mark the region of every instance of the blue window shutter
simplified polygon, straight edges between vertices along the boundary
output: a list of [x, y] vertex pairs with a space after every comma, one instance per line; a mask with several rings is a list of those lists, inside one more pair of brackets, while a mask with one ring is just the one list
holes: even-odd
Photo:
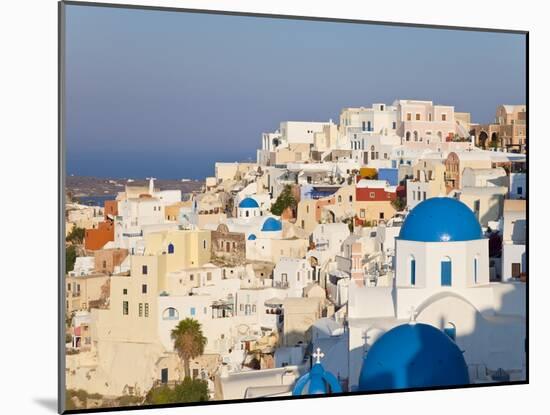
[[451, 261], [441, 261], [441, 285], [444, 286], [451, 286], [452, 284], [452, 270]]
[[410, 262], [410, 268], [411, 266], [410, 273], [411, 285], [415, 285], [416, 279], [416, 263], [415, 259], [412, 259]]

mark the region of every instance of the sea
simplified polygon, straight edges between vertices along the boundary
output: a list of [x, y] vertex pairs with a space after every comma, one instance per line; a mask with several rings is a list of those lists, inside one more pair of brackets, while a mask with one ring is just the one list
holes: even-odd
[[116, 195], [101, 195], [97, 196], [86, 196], [76, 197], [80, 204], [84, 205], [93, 206], [98, 206], [103, 207], [106, 200], [114, 200], [116, 197]]

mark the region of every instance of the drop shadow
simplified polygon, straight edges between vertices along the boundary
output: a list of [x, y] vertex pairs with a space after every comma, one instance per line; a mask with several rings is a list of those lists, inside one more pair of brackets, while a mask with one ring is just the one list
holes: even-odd
[[34, 398], [34, 402], [43, 407], [49, 410], [54, 413], [57, 413], [58, 409], [58, 404], [57, 399], [53, 398]]

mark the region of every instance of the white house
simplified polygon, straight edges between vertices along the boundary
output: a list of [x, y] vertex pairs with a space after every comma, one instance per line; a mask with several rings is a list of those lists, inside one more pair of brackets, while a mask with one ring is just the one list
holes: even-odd
[[273, 272], [273, 283], [274, 287], [284, 288], [288, 288], [292, 297], [302, 297], [304, 288], [314, 282], [313, 268], [311, 266], [308, 260], [304, 259], [283, 257], [279, 260], [276, 265]]

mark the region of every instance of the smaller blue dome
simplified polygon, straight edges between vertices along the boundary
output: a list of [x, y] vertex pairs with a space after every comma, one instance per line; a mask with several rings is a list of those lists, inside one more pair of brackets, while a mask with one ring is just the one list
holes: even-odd
[[250, 234], [248, 238], [248, 240], [256, 240], [257, 238], [255, 234]]
[[445, 242], [479, 240], [483, 238], [482, 230], [479, 222], [471, 209], [461, 202], [456, 199], [447, 197], [433, 197], [425, 200], [414, 207], [407, 216], [400, 230], [399, 239], [411, 241], [432, 242]]
[[264, 223], [261, 230], [264, 231], [281, 231], [282, 229], [282, 225], [280, 221], [274, 218], [270, 217]]
[[325, 370], [323, 366], [320, 362], [320, 357], [324, 356], [324, 354], [320, 354], [320, 350], [318, 347], [317, 352], [319, 356], [317, 363], [314, 364], [309, 372], [301, 376], [296, 382], [292, 392], [293, 397], [306, 394], [313, 395], [332, 393], [341, 393], [342, 389], [338, 379], [331, 373]]
[[453, 386], [469, 384], [469, 378], [468, 369], [462, 353], [454, 341], [442, 331], [428, 324], [417, 323], [413, 324], [404, 324], [393, 328], [379, 338], [368, 351], [364, 359], [359, 380], [359, 390], [364, 391], [417, 388]]
[[259, 205], [256, 200], [252, 199], [254, 198], [247, 197], [240, 202], [238, 206], [240, 208], [259, 208]]

